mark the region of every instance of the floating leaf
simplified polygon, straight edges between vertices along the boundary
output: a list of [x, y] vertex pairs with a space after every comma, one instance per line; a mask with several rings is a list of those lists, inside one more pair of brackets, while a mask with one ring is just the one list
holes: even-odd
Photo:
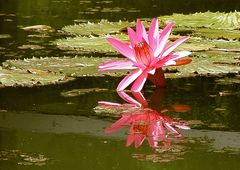
[[0, 39], [4, 39], [11, 38], [11, 35], [7, 34], [0, 34]]
[[27, 44], [25, 45], [20, 46], [17, 48], [21, 49], [25, 49], [38, 50], [43, 49], [45, 48], [39, 45], [32, 45], [28, 44], [30, 45]]
[[9, 86], [32, 86], [45, 85], [57, 83], [66, 82], [67, 80], [64, 75], [60, 74], [55, 74], [46, 72], [44, 75], [44, 76], [41, 74], [32, 74], [25, 70], [13, 69], [15, 70], [4, 69], [0, 69], [0, 82], [1, 86], [0, 87]]
[[193, 37], [199, 37], [207, 39], [216, 39], [233, 40], [239, 40], [240, 38], [240, 31], [238, 30], [227, 30], [219, 29], [201, 28], [194, 28], [194, 29], [186, 27], [182, 27], [178, 28], [174, 28], [174, 34], [187, 35], [189, 35]]
[[[235, 58], [236, 54], [237, 53], [223, 53], [212, 51], [210, 52], [196, 52], [193, 54], [192, 61], [190, 64], [179, 67], [169, 67], [169, 70], [175, 70], [179, 71], [176, 74], [168, 73], [167, 76], [172, 77], [180, 77], [199, 76], [197, 75], [206, 76], [212, 76], [221, 74], [236, 73], [236, 74], [240, 72], [240, 67], [234, 64], [231, 64], [237, 62]], [[215, 62], [224, 62], [224, 64], [219, 64]]]
[[201, 27], [204, 27], [214, 29], [239, 29], [240, 27], [240, 12], [234, 11], [236, 12], [231, 12], [227, 13], [223, 12], [211, 12], [207, 11], [209, 12], [203, 12], [185, 15], [186, 14], [174, 14], [170, 16], [161, 16], [160, 19], [165, 23], [170, 21], [174, 21], [175, 22], [175, 26], [180, 27], [203, 28]]
[[[27, 70], [34, 72], [37, 70], [40, 72], [39, 70], [65, 74], [67, 76], [77, 77], [92, 76], [102, 76], [103, 74], [102, 72], [99, 72], [97, 66], [101, 63], [109, 60], [116, 59], [118, 58], [110, 58], [104, 57], [106, 58], [88, 57], [73, 57], [75, 58], [65, 57], [61, 58], [53, 57], [49, 58], [48, 57], [44, 58], [40, 58], [40, 59], [36, 58], [20, 60], [8, 60], [2, 64], [4, 67], [13, 68], [11, 67]], [[113, 72], [109, 73], [104, 73], [104, 74], [114, 76], [124, 75], [122, 74], [127, 72], [125, 71], [126, 72], [121, 72], [117, 73]]]
[[131, 25], [133, 25], [134, 24], [126, 21], [112, 22], [111, 22], [104, 20], [102, 20], [98, 23], [89, 23], [91, 22], [81, 24], [77, 24], [63, 27], [62, 30], [66, 32], [71, 34], [82, 35], [100, 35], [107, 34], [118, 33], [123, 29]]
[[[83, 52], [89, 52], [108, 53], [113, 53], [117, 54], [115, 49], [106, 41], [106, 37], [102, 36], [100, 37], [89, 37], [91, 38], [85, 37], [78, 37], [62, 39], [59, 39], [54, 42], [60, 49], [65, 50], [78, 50]], [[212, 43], [203, 42], [194, 40], [195, 41], [189, 41], [183, 44], [177, 48], [177, 51], [181, 50], [196, 51], [201, 51], [208, 50], [216, 46]], [[119, 34], [111, 36], [125, 42], [129, 41], [128, 40], [128, 36], [124, 34]]]
[[54, 30], [51, 26], [43, 25], [34, 25], [32, 26], [31, 26], [24, 27], [20, 28], [26, 31], [30, 31], [41, 32], [53, 32]]
[[[116, 53], [116, 50], [112, 48], [110, 44], [106, 41], [106, 37], [105, 36], [97, 37], [79, 37], [78, 35], [78, 37], [62, 39], [59, 39], [54, 42], [60, 49], [67, 50], [78, 50], [84, 52], [91, 52], [108, 53]], [[126, 42], [128, 40], [128, 36], [124, 34], [120, 34], [112, 36]]]

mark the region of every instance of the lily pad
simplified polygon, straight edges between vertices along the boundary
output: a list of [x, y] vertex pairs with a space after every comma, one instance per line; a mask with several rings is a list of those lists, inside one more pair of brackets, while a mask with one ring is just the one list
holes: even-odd
[[[78, 35], [78, 37], [62, 39], [59, 39], [54, 42], [60, 49], [65, 50], [76, 50], [84, 52], [89, 52], [108, 53], [118, 54], [114, 48], [106, 41], [106, 37], [105, 36], [95, 37], [89, 37], [91, 38], [85, 37], [79, 37]], [[199, 51], [209, 50], [211, 48], [215, 47], [216, 46], [212, 43], [208, 43], [206, 42], [202, 43], [201, 41], [188, 41], [177, 48], [177, 50]], [[125, 42], [129, 41], [128, 40], [128, 36], [124, 34], [119, 34], [111, 36]]]
[[[171, 74], [173, 73], [169, 73], [168, 72], [167, 77], [182, 77], [201, 76], [214, 76], [222, 74], [234, 73], [238, 74], [240, 71], [240, 67], [234, 63], [238, 61], [235, 59], [236, 53], [223, 53], [212, 51], [208, 51], [210, 52], [197, 52], [193, 53], [192, 61], [190, 64], [179, 67], [169, 67], [169, 70], [177, 70], [177, 73]], [[220, 64], [220, 63], [224, 63], [225, 64]]]
[[17, 47], [20, 49], [25, 49], [38, 50], [43, 49], [45, 48], [39, 45], [35, 45], [25, 44], [24, 45]]
[[0, 34], [0, 39], [4, 39], [11, 38], [11, 35], [7, 34]]
[[200, 37], [206, 39], [216, 39], [233, 40], [239, 40], [240, 38], [240, 31], [238, 30], [215, 29], [205, 28], [194, 28], [194, 29], [186, 27], [182, 27], [180, 28], [174, 28], [174, 34], [180, 34], [189, 35], [193, 37]]
[[52, 84], [64, 82], [68, 81], [67, 80], [64, 75], [60, 74], [57, 74], [46, 72], [41, 71], [41, 74], [36, 72], [34, 73], [30, 73], [29, 71], [25, 70], [16, 69], [12, 70], [0, 68], [0, 87], [9, 86], [36, 86]]
[[[65, 50], [78, 50], [83, 52], [90, 52], [107, 53], [116, 53], [116, 50], [112, 48], [110, 44], [106, 41], [106, 36], [94, 37], [95, 36], [88, 37], [84, 37], [76, 36], [78, 37], [71, 38], [71, 37], [64, 39], [59, 39], [54, 42], [60, 49]], [[117, 35], [111, 36], [117, 38], [123, 41], [127, 41], [128, 40], [128, 36], [124, 34], [119, 34]]]
[[240, 29], [240, 12], [236, 11], [227, 13], [223, 12], [211, 12], [207, 11], [209, 12], [203, 12], [185, 15], [186, 14], [175, 14], [168, 16], [161, 16], [160, 19], [165, 23], [170, 21], [174, 21], [175, 22], [175, 26], [180, 27], [200, 28], [205, 27], [205, 28], [218, 29]]
[[26, 31], [42, 32], [53, 32], [54, 30], [51, 26], [45, 25], [35, 25], [31, 26], [28, 26], [20, 28]]
[[117, 76], [125, 74], [128, 71], [116, 73], [114, 72], [109, 73], [105, 73], [99, 72], [97, 66], [101, 63], [105, 61], [112, 60], [118, 58], [111, 58], [103, 57], [105, 58], [89, 57], [76, 57], [72, 58], [68, 57], [59, 58], [55, 57], [51, 57], [51, 58], [46, 57], [44, 58], [36, 58], [20, 60], [8, 60], [2, 64], [4, 65], [2, 66], [9, 68], [17, 68], [25, 70], [29, 70], [33, 69], [33, 71], [36, 70], [41, 70], [46, 72], [47, 71], [57, 73], [62, 73], [67, 76], [75, 77], [96, 76], [101, 76], [104, 74], [113, 76]]
[[102, 20], [98, 23], [92, 23], [90, 22], [81, 24], [77, 24], [63, 27], [62, 30], [67, 33], [78, 35], [100, 35], [107, 34], [118, 33], [123, 29], [129, 26], [133, 26], [135, 24], [126, 21], [112, 22], [110, 22], [106, 20]]

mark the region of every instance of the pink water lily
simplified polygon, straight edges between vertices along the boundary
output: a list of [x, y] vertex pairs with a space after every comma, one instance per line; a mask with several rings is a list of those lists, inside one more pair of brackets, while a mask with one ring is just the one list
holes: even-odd
[[174, 23], [168, 23], [166, 27], [159, 34], [159, 28], [158, 19], [154, 18], [151, 23], [148, 33], [140, 20], [138, 19], [136, 23], [136, 33], [132, 28], [128, 27], [128, 35], [131, 43], [122, 42], [112, 37], [108, 37], [107, 40], [115, 49], [127, 58], [126, 60], [118, 60], [110, 61], [103, 63], [99, 66], [99, 70], [102, 71], [129, 69], [134, 70], [124, 78], [119, 84], [116, 91], [121, 91], [133, 83], [131, 90], [136, 92], [141, 91], [144, 85], [146, 80], [148, 79], [156, 85], [161, 87], [165, 86], [165, 79], [162, 68], [167, 66], [182, 65], [192, 61], [189, 59], [180, 59], [187, 56], [192, 54], [188, 51], [173, 52], [177, 47], [189, 38], [185, 36], [176, 40], [172, 43], [169, 43], [168, 39], [172, 29]]

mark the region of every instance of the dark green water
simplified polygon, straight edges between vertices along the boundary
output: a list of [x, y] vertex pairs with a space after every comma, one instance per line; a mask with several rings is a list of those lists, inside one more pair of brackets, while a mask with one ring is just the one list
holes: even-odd
[[[105, 170], [116, 169], [151, 170], [160, 169], [173, 170], [184, 169], [188, 170], [196, 169], [223, 170], [227, 169], [236, 170], [240, 169], [240, 113], [240, 76], [232, 76], [224, 78], [196, 78], [173, 80], [168, 80], [168, 86], [165, 91], [164, 100], [155, 104], [156, 107], [169, 106], [176, 104], [185, 104], [191, 106], [191, 111], [184, 113], [172, 113], [171, 116], [180, 118], [191, 123], [192, 130], [184, 130], [180, 132], [186, 137], [186, 141], [172, 144], [172, 150], [163, 154], [151, 149], [146, 141], [141, 148], [125, 147], [126, 134], [129, 129], [125, 128], [116, 133], [110, 134], [105, 134], [104, 129], [117, 119], [105, 114], [97, 114], [94, 110], [99, 100], [124, 103], [113, 90], [121, 79], [83, 78], [66, 84], [29, 88], [8, 88], [0, 89], [0, 169], [6, 170], [25, 169], [44, 169], [59, 170], [64, 169]], [[170, 1], [149, 1], [139, 0], [127, 1], [123, 0], [107, 1], [80, 1], [74, 0], [70, 1], [30, 0], [6, 0], [0, 2], [0, 34], [9, 34], [10, 38], [0, 39], [0, 47], [5, 48], [0, 50], [0, 61], [15, 58], [26, 58], [34, 56], [63, 56], [62, 52], [51, 46], [49, 42], [58, 36], [56, 31], [46, 38], [35, 38], [29, 37], [30, 33], [25, 32], [18, 27], [40, 24], [49, 25], [56, 30], [75, 22], [96, 21], [107, 19], [113, 21], [120, 20], [134, 20], [138, 18], [144, 18], [158, 16], [162, 14], [170, 14], [174, 12], [189, 13], [209, 10], [214, 11], [229, 11], [240, 10], [240, 2], [236, 0], [226, 1], [222, 0], [210, 1], [204, 0], [182, 1], [178, 0]], [[44, 46], [43, 50], [20, 49], [17, 47], [28, 43]], [[147, 99], [154, 91], [153, 86], [147, 85], [148, 89], [144, 94]], [[156, 159], [164, 156], [173, 161], [156, 163]], [[68, 54], [73, 56], [76, 54]]]

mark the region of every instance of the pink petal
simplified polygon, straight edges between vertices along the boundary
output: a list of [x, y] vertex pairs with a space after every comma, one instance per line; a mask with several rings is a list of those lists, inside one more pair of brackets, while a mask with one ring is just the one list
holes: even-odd
[[175, 134], [179, 134], [179, 132], [173, 128], [170, 124], [166, 122], [165, 124], [164, 122], [165, 127], [171, 132]]
[[98, 101], [98, 106], [121, 106], [122, 104], [112, 102], [102, 101]]
[[[187, 51], [182, 51], [180, 52], [176, 52], [171, 55], [170, 54], [168, 60], [168, 61], [164, 63], [164, 66], [176, 65], [178, 63], [174, 61], [177, 60], [181, 58], [185, 57], [191, 54], [191, 52]], [[166, 57], [164, 58], [168, 58], [167, 57], [169, 56]], [[172, 62], [173, 61], [175, 62]]]
[[148, 138], [148, 142], [150, 146], [150, 147], [154, 148], [158, 147], [158, 142], [155, 138], [154, 136], [149, 136]]
[[159, 45], [156, 50], [154, 54], [155, 57], [157, 57], [164, 49], [168, 41], [169, 36], [171, 32], [173, 25], [173, 23], [168, 23], [168, 24], [163, 30], [161, 33], [160, 37], [159, 38]]
[[137, 61], [135, 59], [135, 54], [132, 48], [130, 48], [129, 44], [121, 42], [118, 40], [114, 38], [112, 38], [110, 37], [105, 39], [118, 51], [123, 55], [127, 57], [129, 59], [133, 61]]
[[127, 31], [128, 29], [128, 34], [131, 44], [132, 47], [135, 47], [135, 44], [137, 44], [142, 41], [139, 39], [137, 34], [132, 28], [128, 27]]
[[146, 82], [148, 74], [148, 73], [144, 71], [140, 76], [136, 79], [131, 88], [131, 91], [138, 92], [140, 92], [141, 91], [143, 87], [145, 82]]
[[135, 139], [135, 135], [133, 134], [129, 134], [127, 138], [126, 145], [126, 146], [130, 146], [134, 141]]
[[139, 40], [142, 41], [143, 38], [148, 44], [148, 39], [146, 30], [144, 26], [140, 20], [141, 19], [137, 19], [136, 26], [136, 32]]
[[143, 106], [140, 104], [142, 103], [140, 103], [136, 100], [131, 97], [123, 91], [119, 91], [121, 92], [118, 92], [118, 95], [123, 99], [128, 102], [128, 103], [137, 105], [139, 107]]
[[189, 126], [183, 125], [176, 125], [174, 126], [180, 129], [189, 130], [191, 128]]
[[139, 101], [143, 107], [147, 107], [148, 105], [148, 104], [147, 100], [146, 100], [141, 92], [132, 92], [133, 96], [138, 100], [136, 101]]
[[187, 58], [183, 59], [181, 59], [175, 60], [176, 64], [175, 65], [177, 66], [189, 64], [192, 60], [193, 59]]
[[187, 112], [191, 110], [191, 106], [187, 105], [179, 104], [174, 104], [176, 105], [172, 105], [171, 107], [174, 112]]
[[187, 56], [191, 54], [191, 52], [187, 51], [183, 51], [179, 52], [176, 52], [172, 54], [167, 56], [159, 61], [155, 64], [155, 67], [159, 68], [163, 66], [166, 66], [176, 64], [176, 62], [171, 62], [173, 61]]
[[128, 136], [126, 143], [126, 146], [130, 146], [135, 140], [135, 135], [133, 127], [133, 125], [131, 125]]
[[134, 71], [126, 76], [119, 84], [117, 88], [117, 91], [121, 91], [123, 90], [128, 86], [134, 81], [142, 74], [142, 70], [140, 69], [138, 69]]
[[165, 50], [162, 56], [164, 57], [168, 55], [176, 48], [181, 44], [187, 40], [188, 40], [189, 37], [188, 36], [184, 36], [184, 37], [178, 39], [168, 46]]
[[109, 127], [105, 129], [106, 134], [107, 133], [111, 133], [127, 125], [130, 125], [131, 121], [131, 116], [129, 115], [126, 115], [122, 116], [119, 120], [114, 123]]
[[151, 23], [149, 30], [148, 35], [149, 44], [153, 51], [155, 51], [156, 47], [157, 48], [159, 44], [159, 32], [158, 19], [156, 18], [154, 18]]
[[133, 66], [133, 62], [129, 60], [115, 60], [111, 61], [105, 62], [101, 64], [100, 64], [98, 68], [99, 68], [100, 71], [115, 70], [130, 69], [135, 69], [137, 68]]
[[137, 148], [141, 146], [144, 141], [145, 137], [143, 134], [135, 134], [134, 138], [135, 136], [135, 147]]

